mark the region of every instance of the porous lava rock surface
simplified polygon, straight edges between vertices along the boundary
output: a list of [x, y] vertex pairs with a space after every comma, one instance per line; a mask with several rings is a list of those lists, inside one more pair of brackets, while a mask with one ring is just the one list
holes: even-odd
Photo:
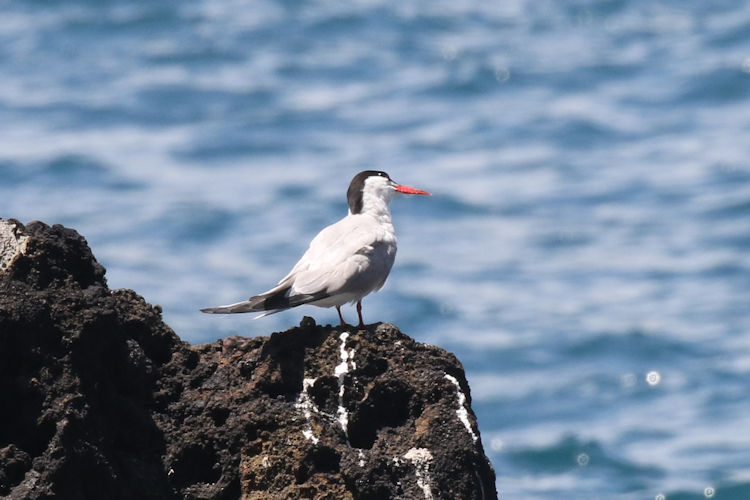
[[0, 497], [16, 499], [179, 499], [496, 499], [495, 474], [483, 450], [462, 365], [453, 355], [437, 347], [417, 343], [392, 324], [378, 323], [362, 329], [319, 326], [310, 318], [304, 318], [300, 326], [265, 337], [230, 337], [194, 347], [184, 342], [162, 321], [160, 306], [151, 306], [132, 290], [109, 290], [104, 272], [81, 235], [63, 226], [0, 220]]

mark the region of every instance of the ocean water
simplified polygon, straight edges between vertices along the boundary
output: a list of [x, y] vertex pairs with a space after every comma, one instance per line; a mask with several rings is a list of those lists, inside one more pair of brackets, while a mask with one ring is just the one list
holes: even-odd
[[[504, 499], [750, 499], [750, 1], [507, 0], [502, 2], [229, 0], [20, 2], [4, 0], [0, 4], [0, 217], [66, 224], [86, 236], [114, 288], [132, 288], [164, 309], [164, 318], [184, 340], [199, 344], [232, 334], [254, 336], [288, 328], [309, 314], [322, 323], [336, 323], [336, 311], [305, 307], [255, 321], [249, 316], [218, 317], [199, 314], [198, 308], [241, 300], [273, 286], [290, 268], [319, 229], [346, 214], [345, 191], [352, 176], [363, 169], [386, 170], [396, 181], [431, 191], [434, 196], [394, 199], [392, 209], [400, 251], [386, 287], [363, 302], [366, 322], [391, 321], [415, 339], [453, 350], [466, 367], [483, 442], [496, 470], [498, 490]], [[349, 306], [344, 315], [353, 322], [357, 313]]]

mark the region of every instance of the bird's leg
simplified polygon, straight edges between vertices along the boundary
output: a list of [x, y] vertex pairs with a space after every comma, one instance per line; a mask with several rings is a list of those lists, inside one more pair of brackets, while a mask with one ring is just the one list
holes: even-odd
[[340, 320], [341, 325], [339, 325], [343, 327], [347, 326], [343, 318], [340, 308], [340, 306], [336, 306], [336, 309], [338, 313]]
[[366, 328], [363, 322], [361, 311], [362, 309], [361, 300], [357, 302], [356, 308], [358, 315], [359, 319], [359, 323], [358, 328], [362, 329]]

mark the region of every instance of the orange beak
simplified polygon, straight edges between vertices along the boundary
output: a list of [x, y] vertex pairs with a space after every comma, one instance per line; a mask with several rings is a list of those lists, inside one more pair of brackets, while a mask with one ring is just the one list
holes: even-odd
[[404, 194], [419, 195], [431, 195], [431, 193], [422, 190], [407, 186], [395, 184], [394, 187], [396, 191]]

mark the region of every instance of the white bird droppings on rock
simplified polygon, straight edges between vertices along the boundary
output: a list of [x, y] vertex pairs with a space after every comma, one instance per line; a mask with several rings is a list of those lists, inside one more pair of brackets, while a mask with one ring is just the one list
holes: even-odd
[[454, 377], [448, 374], [445, 374], [445, 378], [452, 382], [456, 386], [458, 402], [458, 408], [456, 412], [459, 418], [471, 436], [474, 442], [478, 441], [478, 436], [474, 432], [471, 426], [468, 416], [468, 412], [465, 405], [466, 397], [460, 387], [458, 380]]
[[348, 421], [349, 415], [347, 410], [343, 405], [343, 398], [345, 389], [344, 382], [344, 376], [351, 370], [356, 369], [356, 364], [353, 360], [355, 349], [347, 351], [346, 346], [346, 341], [349, 336], [349, 332], [343, 332], [339, 337], [341, 341], [340, 349], [341, 363], [335, 367], [334, 373], [338, 378], [339, 391], [338, 398], [337, 418], [345, 434], [348, 430]]
[[29, 237], [26, 235], [16, 235], [16, 225], [11, 222], [0, 219], [0, 272], [7, 270], [10, 266], [17, 256], [25, 253]]
[[424, 448], [411, 448], [403, 457], [412, 462], [416, 470], [415, 472], [417, 484], [423, 491], [425, 500], [433, 500], [432, 487], [431, 489], [429, 470], [433, 457], [429, 450]]
[[313, 444], [317, 444], [319, 440], [313, 433], [310, 419], [313, 411], [317, 412], [317, 410], [309, 396], [308, 389], [313, 386], [316, 380], [315, 378], [305, 378], [303, 381], [303, 388], [299, 395], [298, 399], [295, 406], [302, 411], [306, 421], [306, 427], [302, 432], [305, 438], [313, 442]]

